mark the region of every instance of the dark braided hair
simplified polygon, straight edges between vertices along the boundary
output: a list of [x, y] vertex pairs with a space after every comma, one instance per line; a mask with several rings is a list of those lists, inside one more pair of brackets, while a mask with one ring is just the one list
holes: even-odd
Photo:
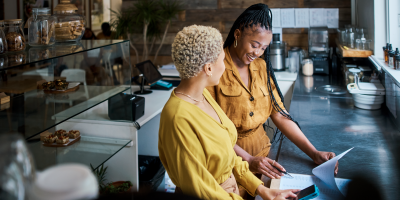
[[[268, 6], [264, 4], [260, 3], [259, 4], [255, 4], [246, 9], [236, 20], [233, 25], [230, 31], [224, 44], [224, 48], [230, 47], [234, 43], [235, 39], [234, 34], [235, 30], [238, 29], [242, 31], [246, 28], [260, 25], [261, 27], [272, 31], [272, 13]], [[284, 112], [285, 108], [281, 108], [275, 98], [273, 92], [271, 84], [270, 78], [267, 78], [267, 85], [271, 100], [273, 108], [281, 114], [288, 119], [292, 121], [300, 128], [299, 124], [294, 120], [288, 112]], [[266, 63], [267, 67], [267, 77], [271, 77], [274, 83], [282, 102], [284, 102], [284, 98], [277, 83], [275, 75], [269, 58], [270, 52], [270, 47], [269, 45], [264, 53], [264, 59]]]

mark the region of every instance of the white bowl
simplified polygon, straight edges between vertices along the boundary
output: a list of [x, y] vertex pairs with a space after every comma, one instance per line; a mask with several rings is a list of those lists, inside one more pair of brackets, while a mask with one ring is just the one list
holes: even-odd
[[37, 178], [30, 192], [30, 196], [31, 196], [33, 200], [50, 200], [55, 199], [59, 200], [76, 199], [92, 199], [97, 197], [99, 191], [98, 186], [97, 180], [92, 172], [87, 166], [80, 164], [64, 164], [51, 167], [37, 174]]

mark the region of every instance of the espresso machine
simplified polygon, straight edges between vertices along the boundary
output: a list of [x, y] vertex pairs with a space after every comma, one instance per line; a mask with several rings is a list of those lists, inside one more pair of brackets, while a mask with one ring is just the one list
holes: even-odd
[[309, 30], [309, 51], [309, 57], [313, 62], [314, 74], [323, 74], [328, 75], [329, 73], [329, 52], [330, 48], [329, 47], [329, 43], [328, 28], [326, 27], [311, 27]]

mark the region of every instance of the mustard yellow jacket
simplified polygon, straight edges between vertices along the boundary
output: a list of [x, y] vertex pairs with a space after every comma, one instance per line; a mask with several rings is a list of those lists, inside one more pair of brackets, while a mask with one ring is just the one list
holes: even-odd
[[159, 134], [159, 156], [173, 183], [178, 187], [180, 187], [183, 193], [203, 199], [243, 199], [234, 193], [227, 193], [220, 185], [233, 173], [238, 183], [244, 187], [250, 194], [254, 196], [257, 188], [263, 182], [253, 175], [249, 170], [248, 162], [242, 161], [242, 158], [237, 156], [233, 148], [237, 140], [237, 132], [235, 126], [218, 105], [206, 89], [202, 93], [219, 116], [221, 123], [218, 122], [195, 105], [188, 102], [177, 97], [173, 91], [161, 114]]

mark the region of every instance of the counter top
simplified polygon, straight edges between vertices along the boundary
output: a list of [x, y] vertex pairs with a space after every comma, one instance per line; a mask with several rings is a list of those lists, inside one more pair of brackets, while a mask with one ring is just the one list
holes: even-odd
[[[332, 84], [332, 79], [328, 76], [312, 76], [313, 83], [311, 91], [305, 87], [306, 79], [300, 74], [295, 84], [290, 113], [294, 119], [298, 121], [304, 133], [314, 146], [321, 151], [332, 151], [339, 154], [352, 147], [356, 147], [339, 161], [339, 172], [337, 177], [342, 178], [351, 178], [357, 175], [369, 177], [379, 186], [384, 195], [385, 199], [396, 196], [397, 172], [393, 153], [395, 145], [392, 141], [399, 141], [400, 135], [395, 126], [389, 119], [389, 112], [384, 108], [377, 110], [364, 110], [355, 108], [350, 94], [336, 96], [321, 94], [314, 89], [323, 84]], [[279, 143], [273, 143], [269, 157], [278, 161], [288, 172], [302, 174], [312, 174], [311, 170], [317, 166], [312, 160], [289, 140], [287, 138], [283, 140], [278, 159], [277, 158]], [[325, 81], [315, 81], [317, 78]]]
[[[285, 71], [279, 71], [275, 72], [276, 80], [279, 81], [295, 81], [297, 77], [297, 73], [292, 73]], [[179, 72], [175, 69], [168, 68], [166, 69], [160, 68], [159, 71], [163, 77], [175, 77], [179, 78]]]
[[[153, 93], [144, 95], [137, 95], [140, 96], [145, 97], [145, 114], [136, 121], [140, 126], [142, 126], [157, 115], [160, 114], [164, 106], [168, 100], [171, 94], [172, 90], [153, 90], [152, 89]], [[108, 102], [106, 101], [76, 116], [68, 120], [75, 122], [99, 123], [104, 124], [123, 124], [130, 123], [132, 127], [134, 125], [131, 121], [111, 120], [108, 115]], [[132, 91], [136, 91], [140, 90], [140, 87], [136, 85], [132, 86]], [[62, 117], [62, 115], [58, 115], [58, 117]]]

